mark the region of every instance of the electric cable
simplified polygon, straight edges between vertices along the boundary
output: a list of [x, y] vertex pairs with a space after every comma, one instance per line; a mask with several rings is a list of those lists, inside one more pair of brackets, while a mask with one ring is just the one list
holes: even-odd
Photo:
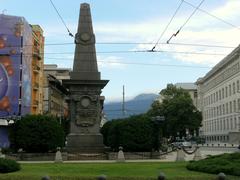
[[74, 38], [74, 36], [70, 31], [62, 17], [54, 4], [52, 0], [50, 0], [50, 1], [52, 5], [59, 17], [62, 22], [67, 30], [69, 35], [70, 36]]
[[[109, 64], [116, 64], [131, 65], [135, 65], [150, 66], [156, 66], [171, 67], [189, 68], [195, 68], [208, 69], [213, 67], [203, 66], [198, 66], [182, 65], [175, 65], [167, 64], [151, 63], [142, 63], [128, 62], [124, 62], [108, 61], [99, 60], [96, 62], [99, 62]], [[74, 59], [66, 58], [57, 58], [45, 57], [45, 59], [60, 60], [72, 60]]]
[[[236, 48], [235, 46], [231, 46], [217, 45], [204, 44], [186, 43], [166, 43], [162, 42], [157, 44], [165, 45], [169, 45], [186, 46], [198, 46], [202, 47], [219, 48], [232, 48], [230, 49]], [[149, 45], [154, 44], [156, 43], [148, 42], [96, 42], [96, 44], [103, 45], [131, 45], [140, 44], [144, 44]], [[67, 42], [63, 42], [65, 43], [47, 43], [43, 45], [46, 46], [58, 46], [71, 45], [75, 45], [75, 43]], [[6, 48], [13, 48], [22, 47], [33, 46], [33, 44], [27, 44], [23, 45], [7, 45], [3, 46]]]
[[[147, 50], [119, 50], [117, 51], [96, 51], [98, 52], [93, 51], [89, 51], [77, 53], [73, 52], [49, 52], [37, 53], [38, 55], [51, 54], [55, 55], [66, 54], [90, 54], [94, 53], [101, 54], [114, 54], [131, 53], [164, 53], [181, 54], [185, 54], [206, 55], [221, 56], [225, 56], [228, 54], [218, 53], [206, 53], [202, 52], [186, 51], [178, 51], [160, 50], [155, 51]], [[21, 54], [22, 53], [18, 53], [16, 54], [10, 54], [12, 55], [6, 54], [1, 54], [0, 56], [20, 56]], [[31, 53], [24, 53], [23, 55], [27, 56], [31, 56], [35, 54]]]
[[152, 51], [154, 51], [154, 50], [163, 36], [164, 34], [167, 30], [169, 26], [173, 20], [180, 8], [183, 3], [183, 0], [181, 0], [181, 2], [175, 11], [169, 22], [161, 34], [157, 41], [155, 45], [153, 46]]
[[175, 33], [168, 39], [167, 43], [169, 43], [173, 37], [176, 37], [180, 32], [183, 28], [188, 22], [191, 18], [196, 12], [198, 8], [202, 5], [205, 0], [202, 0], [199, 4], [194, 10], [188, 18], [179, 29], [178, 29], [176, 33]]
[[[237, 26], [229, 22], [228, 22], [225, 20], [216, 16], [217, 15], [212, 14], [207, 11], [200, 8], [199, 8], [196, 10], [203, 12], [208, 15], [226, 24], [233, 27], [238, 29], [239, 31], [240, 29], [240, 27]], [[184, 3], [189, 5], [190, 6], [194, 7], [195, 9], [196, 7], [196, 6], [185, 0], [183, 0]]]

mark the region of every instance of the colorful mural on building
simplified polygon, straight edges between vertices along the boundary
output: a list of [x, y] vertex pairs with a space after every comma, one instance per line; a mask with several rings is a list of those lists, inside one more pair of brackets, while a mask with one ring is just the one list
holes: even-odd
[[30, 113], [31, 103], [31, 75], [32, 45], [32, 35], [31, 28], [24, 18], [12, 16], [0, 15], [0, 25], [1, 23], [0, 32], [0, 117], [12, 115], [22, 115]]

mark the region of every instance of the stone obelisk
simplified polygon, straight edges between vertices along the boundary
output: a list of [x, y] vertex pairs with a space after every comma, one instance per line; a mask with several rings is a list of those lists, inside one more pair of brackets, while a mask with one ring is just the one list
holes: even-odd
[[100, 96], [102, 90], [108, 82], [108, 80], [101, 80], [101, 75], [98, 69], [96, 57], [95, 44], [95, 36], [93, 32], [91, 15], [90, 11], [90, 7], [88, 3], [83, 3], [80, 8], [80, 12], [77, 32], [75, 36], [75, 45], [76, 43], [73, 70], [70, 74], [70, 80], [64, 80], [63, 83], [69, 90], [69, 100], [68, 100], [70, 112], [70, 133], [67, 137], [67, 151], [71, 153], [95, 153], [104, 151], [103, 138], [99, 131], [100, 129], [100, 122], [101, 120], [104, 96]]

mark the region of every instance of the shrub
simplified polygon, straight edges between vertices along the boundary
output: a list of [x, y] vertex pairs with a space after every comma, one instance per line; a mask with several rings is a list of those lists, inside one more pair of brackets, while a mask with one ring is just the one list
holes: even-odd
[[20, 120], [13, 124], [13, 125], [10, 132], [10, 137], [11, 147], [17, 150], [21, 148], [25, 151], [31, 153], [39, 152], [42, 153], [47, 152], [52, 150], [56, 150], [57, 146], [61, 147], [63, 146], [65, 141], [63, 128], [62, 128], [60, 124], [55, 117], [48, 116], [44, 115], [27, 115]]
[[198, 161], [190, 161], [187, 165], [187, 169], [197, 171], [209, 173], [217, 174], [221, 172], [231, 175], [240, 176], [240, 153], [234, 153], [230, 154], [225, 154], [213, 156], [209, 156], [208, 158]]
[[156, 133], [154, 127], [154, 126], [149, 117], [143, 115], [139, 115], [137, 116], [132, 116], [128, 118], [124, 119], [114, 120], [110, 122], [107, 123], [102, 127], [101, 132], [103, 134], [104, 140], [105, 145], [109, 146], [113, 149], [111, 150], [117, 151], [120, 145], [121, 146], [123, 147], [124, 151], [151, 151], [155, 144], [157, 136], [153, 133]]
[[20, 164], [13, 160], [0, 158], [0, 173], [5, 173], [14, 172], [20, 170]]

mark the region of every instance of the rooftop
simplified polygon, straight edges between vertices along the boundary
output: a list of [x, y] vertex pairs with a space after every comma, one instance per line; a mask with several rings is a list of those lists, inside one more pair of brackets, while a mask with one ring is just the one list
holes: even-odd
[[174, 85], [178, 88], [180, 88], [188, 90], [192, 90], [197, 89], [197, 86], [193, 83], [177, 83]]

